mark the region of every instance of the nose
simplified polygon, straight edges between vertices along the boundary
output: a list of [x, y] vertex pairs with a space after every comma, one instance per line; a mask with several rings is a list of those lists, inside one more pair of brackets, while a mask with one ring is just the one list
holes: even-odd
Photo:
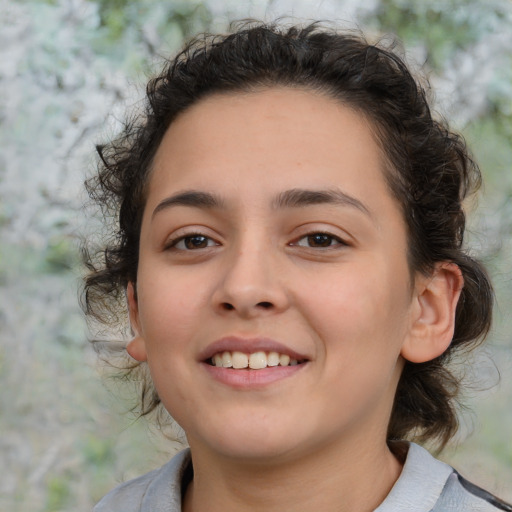
[[250, 318], [282, 312], [288, 307], [289, 299], [284, 285], [282, 272], [277, 261], [279, 258], [274, 255], [270, 251], [255, 247], [247, 247], [242, 250], [238, 250], [231, 258], [225, 260], [223, 270], [219, 276], [218, 284], [212, 296], [214, 307], [221, 314], [236, 314], [241, 317]]

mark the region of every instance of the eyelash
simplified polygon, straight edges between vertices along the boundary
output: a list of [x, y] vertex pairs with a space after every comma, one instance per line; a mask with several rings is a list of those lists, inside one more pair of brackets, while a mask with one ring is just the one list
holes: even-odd
[[[215, 246], [219, 245], [214, 239], [202, 233], [198, 232], [196, 233], [191, 233], [184, 235], [179, 236], [171, 240], [166, 244], [165, 249], [168, 250], [174, 249], [184, 251], [191, 251], [199, 249], [204, 249]], [[205, 247], [196, 247], [192, 248], [188, 247], [178, 247], [179, 244], [183, 242], [185, 245], [187, 240], [195, 239], [194, 238], [198, 239], [201, 238], [205, 240], [207, 244]]]
[[[289, 245], [303, 247], [310, 249], [330, 249], [339, 246], [348, 246], [348, 243], [338, 236], [324, 231], [313, 231], [302, 236], [295, 241], [290, 243]], [[171, 240], [166, 244], [165, 249], [168, 250], [191, 251], [205, 249], [220, 245], [212, 238], [202, 233], [198, 232], [179, 236]], [[328, 245], [310, 246], [309, 244], [314, 237], [324, 237], [329, 243]], [[202, 239], [208, 245], [204, 246], [187, 247], [186, 242], [195, 239]], [[307, 240], [308, 245], [304, 245], [300, 243], [303, 240]], [[178, 246], [182, 243], [186, 245], [183, 248]]]
[[[296, 246], [305, 247], [309, 249], [329, 249], [333, 248], [337, 246], [348, 246], [348, 243], [338, 236], [324, 231], [313, 231], [315, 232], [308, 233], [299, 238], [294, 242], [289, 245]], [[325, 246], [319, 245], [321, 246], [314, 247], [310, 245], [301, 245], [299, 242], [303, 240], [310, 242], [313, 237], [317, 237], [319, 236], [323, 237], [329, 240], [330, 244]], [[334, 244], [331, 242], [336, 242]]]

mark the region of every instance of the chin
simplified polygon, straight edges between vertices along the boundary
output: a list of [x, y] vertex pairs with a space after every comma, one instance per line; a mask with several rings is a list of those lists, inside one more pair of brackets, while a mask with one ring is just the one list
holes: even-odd
[[252, 439], [247, 442], [235, 445], [231, 444], [222, 445], [218, 447], [219, 452], [225, 457], [237, 460], [241, 462], [257, 464], [262, 463], [268, 466], [274, 460], [281, 463], [289, 457], [295, 451], [293, 446], [284, 446], [280, 443], [269, 443], [267, 438], [265, 441]]
[[[241, 462], [253, 463], [264, 462], [268, 464], [273, 459], [281, 461], [288, 455], [295, 452], [301, 444], [290, 436], [290, 431], [280, 431], [274, 427], [272, 431], [252, 425], [250, 429], [234, 426], [232, 423], [228, 429], [224, 428], [216, 436], [214, 431], [210, 430], [203, 438], [199, 444], [207, 443], [212, 451], [223, 457], [239, 460]], [[189, 439], [192, 449], [194, 449], [194, 439]]]

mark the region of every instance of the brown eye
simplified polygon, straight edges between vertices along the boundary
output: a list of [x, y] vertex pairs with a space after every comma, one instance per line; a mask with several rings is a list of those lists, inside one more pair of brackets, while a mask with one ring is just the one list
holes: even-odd
[[334, 240], [332, 236], [321, 233], [310, 235], [307, 236], [308, 245], [311, 247], [327, 247], [331, 245]]
[[326, 233], [318, 232], [316, 233], [312, 233], [301, 238], [295, 243], [293, 245], [310, 248], [327, 248], [347, 245], [343, 240], [336, 236]]
[[193, 250], [202, 249], [213, 246], [218, 245], [215, 241], [208, 237], [200, 234], [191, 235], [182, 237], [174, 242], [171, 247], [180, 250]]

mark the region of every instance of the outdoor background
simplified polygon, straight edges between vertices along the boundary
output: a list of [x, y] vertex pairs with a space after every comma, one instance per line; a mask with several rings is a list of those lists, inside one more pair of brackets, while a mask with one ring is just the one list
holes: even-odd
[[126, 107], [135, 105], [143, 94], [144, 84], [160, 57], [177, 51], [183, 40], [200, 31], [225, 31], [229, 20], [251, 17], [270, 20], [281, 15], [329, 20], [351, 27], [357, 25], [372, 35], [393, 32], [402, 38], [412, 65], [424, 65], [436, 92], [435, 110], [450, 119], [454, 127], [464, 133], [482, 167], [486, 185], [471, 216], [470, 243], [489, 266], [497, 291], [496, 323], [485, 352], [479, 353], [466, 404], [461, 437], [442, 455], [467, 477], [512, 501], [512, 101], [512, 2], [508, 0], [386, 0], [276, 1], [210, 0], [206, 2], [169, 0], [0, 0], [0, 509], [15, 512], [88, 511], [99, 498], [119, 482], [162, 464], [177, 447], [124, 412], [132, 405], [121, 398], [124, 382], [102, 383], [77, 299], [81, 271], [77, 245], [86, 223], [82, 182], [94, 169], [94, 144], [115, 134]]

